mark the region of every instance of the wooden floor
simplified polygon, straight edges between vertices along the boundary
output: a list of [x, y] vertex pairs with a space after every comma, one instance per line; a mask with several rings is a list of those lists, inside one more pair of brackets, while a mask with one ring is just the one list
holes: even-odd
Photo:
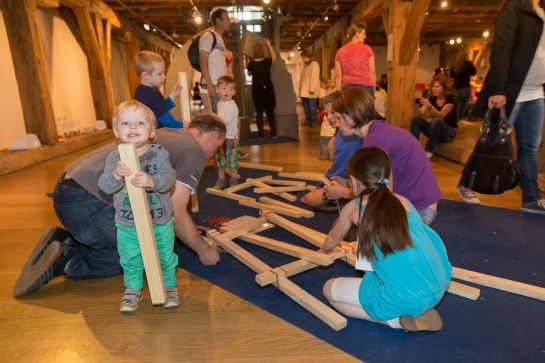
[[[3, 193], [0, 197], [0, 344], [0, 361], [13, 362], [161, 362], [188, 361], [259, 362], [349, 362], [355, 359], [332, 346], [225, 291], [180, 269], [177, 273], [178, 287], [182, 296], [182, 305], [177, 309], [168, 311], [162, 308], [150, 306], [148, 297], [136, 315], [124, 316], [117, 312], [123, 289], [121, 276], [106, 279], [82, 281], [66, 281], [58, 277], [39, 291], [26, 298], [17, 300], [12, 297], [12, 287], [26, 258], [45, 227], [59, 224], [46, 193], [52, 191], [57, 178], [68, 163], [91, 149], [87, 149], [0, 178]], [[319, 128], [301, 128], [301, 143], [243, 147], [251, 153], [250, 161], [284, 166], [286, 172], [303, 171], [324, 172], [330, 162], [319, 160]], [[459, 199], [454, 189], [462, 166], [437, 158], [431, 161], [445, 199]], [[518, 189], [500, 196], [483, 198], [483, 204], [517, 209], [520, 205], [520, 193]]]

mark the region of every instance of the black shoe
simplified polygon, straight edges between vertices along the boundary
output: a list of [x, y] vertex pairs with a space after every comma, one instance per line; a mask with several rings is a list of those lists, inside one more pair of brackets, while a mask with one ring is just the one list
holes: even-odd
[[57, 227], [48, 227], [43, 233], [39, 239], [34, 249], [27, 260], [22, 270], [24, 270], [28, 268], [41, 258], [42, 255], [48, 246], [54, 241], [64, 242], [70, 235], [67, 231], [61, 228]]
[[13, 288], [13, 293], [15, 297], [20, 297], [31, 293], [38, 290], [47, 283], [54, 277], [61, 275], [67, 263], [73, 255], [75, 250], [73, 247], [69, 247], [58, 241], [52, 241], [43, 251], [39, 256], [35, 263], [29, 266], [25, 265], [20, 275]]

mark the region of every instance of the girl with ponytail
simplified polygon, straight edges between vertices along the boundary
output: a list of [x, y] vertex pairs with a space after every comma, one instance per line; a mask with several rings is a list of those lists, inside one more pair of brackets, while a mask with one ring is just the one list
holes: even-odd
[[324, 286], [324, 295], [333, 307], [348, 316], [385, 324], [393, 328], [404, 329], [408, 331], [436, 331], [442, 329], [442, 321], [434, 307], [439, 303], [449, 284], [452, 270], [442, 240], [422, 219], [410, 202], [400, 195], [390, 192], [391, 162], [387, 154], [376, 146], [359, 150], [351, 159], [348, 167], [349, 181], [353, 192], [357, 197], [343, 208], [338, 222], [328, 235], [322, 248], [323, 252], [331, 251], [338, 245], [353, 223], [358, 227], [357, 254], [356, 267], [367, 265], [367, 271], [363, 278], [337, 278], [328, 280]]

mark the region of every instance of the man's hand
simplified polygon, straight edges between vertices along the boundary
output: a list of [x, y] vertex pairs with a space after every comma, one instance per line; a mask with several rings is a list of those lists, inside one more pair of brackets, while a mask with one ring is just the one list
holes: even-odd
[[216, 265], [220, 260], [219, 252], [220, 254], [219, 248], [215, 245], [210, 245], [207, 249], [203, 250], [199, 255], [200, 262], [204, 265]]
[[503, 95], [496, 95], [494, 96], [490, 96], [488, 100], [488, 106], [490, 109], [493, 108], [500, 108], [506, 105], [506, 97]]
[[171, 93], [169, 95], [170, 98], [174, 101], [179, 95], [181, 93], [182, 87], [179, 81], [173, 86]]
[[132, 179], [131, 182], [135, 187], [144, 188], [153, 188], [154, 185], [152, 176], [142, 171], [138, 171]]

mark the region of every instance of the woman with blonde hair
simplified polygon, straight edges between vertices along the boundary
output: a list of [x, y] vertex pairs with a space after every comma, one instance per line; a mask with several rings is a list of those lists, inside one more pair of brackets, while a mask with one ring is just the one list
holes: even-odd
[[347, 44], [338, 50], [335, 60], [336, 82], [336, 87], [338, 90], [358, 86], [363, 88], [373, 95], [376, 83], [376, 79], [375, 60], [373, 52], [370, 46], [364, 43], [366, 36], [366, 24], [361, 22], [350, 25], [347, 34]]

